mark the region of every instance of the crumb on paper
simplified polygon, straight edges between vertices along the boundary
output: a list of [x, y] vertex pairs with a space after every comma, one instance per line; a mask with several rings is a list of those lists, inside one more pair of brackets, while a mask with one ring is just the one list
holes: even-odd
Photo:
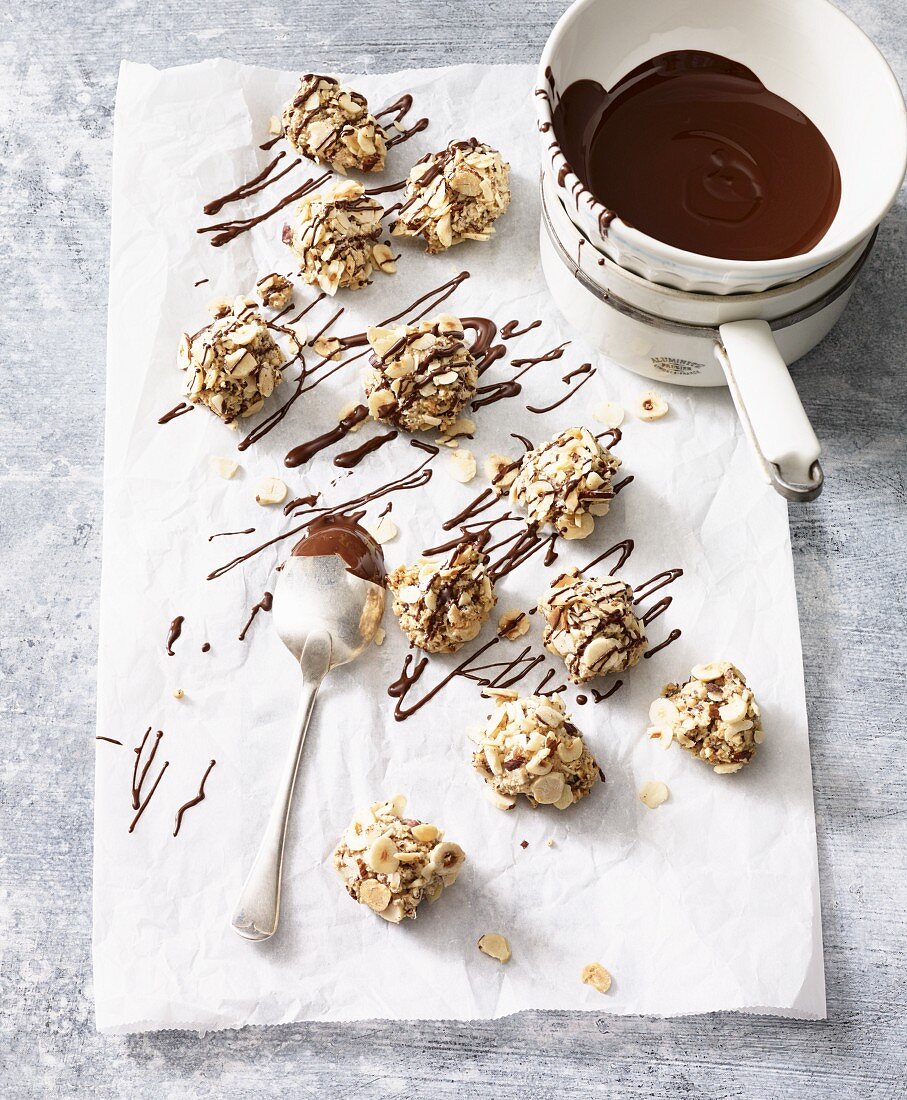
[[398, 532], [397, 526], [389, 516], [384, 516], [373, 526], [369, 526], [367, 529], [376, 542], [383, 545], [392, 540], [397, 536]]
[[478, 947], [481, 952], [503, 964], [507, 963], [512, 956], [510, 943], [504, 936], [494, 933], [486, 933], [478, 940]]
[[230, 458], [219, 456], [211, 456], [209, 459], [209, 465], [212, 471], [218, 476], [226, 480], [232, 479], [240, 467], [238, 463]]
[[662, 781], [652, 780], [643, 784], [639, 791], [638, 797], [645, 806], [650, 809], [654, 809], [660, 806], [667, 800], [669, 793], [667, 786]]
[[592, 414], [595, 420], [602, 424], [607, 429], [615, 429], [619, 427], [624, 420], [625, 412], [624, 408], [618, 403], [610, 401], [605, 401], [596, 406], [593, 410]]
[[256, 285], [256, 291], [263, 306], [270, 309], [278, 311], [285, 309], [292, 299], [293, 295], [293, 283], [287, 278], [277, 273], [271, 273], [260, 278]]
[[475, 477], [477, 468], [475, 457], [469, 450], [461, 449], [455, 449], [449, 457], [447, 468], [453, 479], [461, 483], [468, 483]]
[[669, 409], [667, 402], [657, 393], [653, 391], [646, 391], [637, 398], [633, 406], [634, 416], [643, 421], [653, 421], [664, 417]]
[[439, 442], [447, 446], [456, 447], [456, 438], [460, 436], [473, 436], [476, 431], [476, 426], [474, 421], [467, 417], [459, 416], [454, 422], [447, 427], [439, 438]]
[[581, 978], [582, 982], [589, 985], [601, 993], [607, 993], [611, 986], [612, 980], [610, 973], [599, 963], [591, 963], [584, 966], [581, 972]]
[[288, 488], [282, 480], [275, 477], [263, 479], [259, 484], [255, 499], [259, 505], [268, 506], [282, 503], [288, 495]]

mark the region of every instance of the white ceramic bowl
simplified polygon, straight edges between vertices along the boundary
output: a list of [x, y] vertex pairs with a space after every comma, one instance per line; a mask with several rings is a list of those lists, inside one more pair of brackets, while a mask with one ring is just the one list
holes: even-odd
[[[577, 227], [613, 261], [648, 280], [686, 291], [712, 293], [757, 293], [801, 278], [839, 259], [872, 233], [895, 199], [907, 167], [907, 114], [897, 81], [875, 45], [828, 0], [577, 0], [563, 15], [551, 33], [540, 61], [536, 99], [545, 174]], [[665, 51], [696, 48], [728, 57], [751, 68], [769, 89], [798, 106], [819, 127], [837, 157], [842, 179], [841, 203], [832, 225], [817, 246], [802, 255], [767, 261], [741, 261], [703, 256], [667, 245], [625, 224], [618, 216], [603, 230], [599, 220], [603, 209], [566, 165], [553, 137], [551, 95], [579, 78], [595, 79], [608, 88], [641, 63]]]

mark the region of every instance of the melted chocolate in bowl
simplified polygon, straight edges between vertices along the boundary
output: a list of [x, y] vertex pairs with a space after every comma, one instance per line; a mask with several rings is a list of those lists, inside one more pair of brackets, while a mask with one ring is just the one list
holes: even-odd
[[334, 515], [328, 514], [312, 522], [303, 538], [293, 548], [292, 555], [318, 557], [334, 555], [341, 558], [351, 574], [384, 587], [386, 575], [383, 554], [380, 547], [370, 534], [349, 517], [340, 514]]
[[608, 92], [597, 81], [579, 80], [566, 87], [553, 113], [555, 136], [569, 165], [595, 198], [629, 225], [669, 245], [712, 257], [745, 260], [777, 259], [806, 253], [822, 239], [836, 216], [842, 187], [836, 158], [823, 135], [804, 113], [765, 87], [753, 72], [740, 64], [711, 53], [687, 50], [661, 54], [628, 73]]

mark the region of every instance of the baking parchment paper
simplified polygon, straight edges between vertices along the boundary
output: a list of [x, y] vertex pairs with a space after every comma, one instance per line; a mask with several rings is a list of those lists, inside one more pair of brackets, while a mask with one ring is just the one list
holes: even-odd
[[[124, 62], [116, 103], [98, 723], [97, 757], [94, 902], [94, 984], [98, 1028], [108, 1032], [368, 1018], [487, 1018], [531, 1008], [667, 1015], [733, 1008], [820, 1018], [825, 1012], [815, 828], [798, 620], [785, 504], [759, 477], [726, 392], [663, 387], [671, 412], [656, 424], [627, 418], [618, 452], [632, 481], [586, 542], [565, 544], [550, 571], [536, 557], [498, 584], [498, 609], [476, 645], [493, 636], [499, 611], [534, 606], [550, 575], [631, 536], [636, 548], [621, 574], [633, 584], [674, 565], [685, 575], [664, 591], [674, 602], [648, 631], [653, 646], [678, 627], [681, 638], [625, 675], [623, 688], [603, 704], [567, 702], [608, 778], [571, 811], [494, 808], [471, 766], [465, 729], [491, 709], [474, 682], [458, 678], [411, 719], [397, 723], [386, 687], [399, 673], [407, 647], [388, 609], [386, 642], [325, 682], [305, 746], [287, 855], [281, 931], [268, 943], [244, 942], [229, 929], [230, 914], [262, 833], [293, 726], [300, 673], [261, 612], [242, 643], [236, 637], [288, 547], [282, 543], [211, 582], [211, 570], [291, 525], [279, 509], [257, 506], [254, 491], [262, 476], [282, 476], [295, 497], [319, 488], [333, 505], [413, 469], [424, 456], [400, 437], [346, 476], [331, 463], [341, 443], [294, 472], [281, 465], [287, 448], [329, 428], [360, 389], [357, 363], [299, 401], [279, 429], [239, 456], [238, 437], [202, 407], [161, 427], [156, 420], [182, 396], [175, 354], [181, 332], [203, 327], [210, 298], [251, 291], [258, 275], [292, 269], [292, 256], [280, 241], [283, 213], [218, 249], [196, 227], [265, 210], [317, 169], [304, 164], [283, 182], [208, 219], [201, 205], [257, 174], [276, 152], [261, 152], [268, 120], [295, 91], [296, 74], [209, 61], [166, 71]], [[399, 536], [384, 548], [391, 568], [445, 537], [440, 525], [486, 486], [481, 459], [490, 452], [520, 453], [510, 431], [540, 441], [577, 422], [599, 429], [590, 411], [605, 398], [629, 406], [649, 384], [596, 355], [560, 319], [546, 292], [538, 261], [538, 152], [530, 66], [465, 66], [354, 78], [375, 108], [411, 91], [429, 129], [392, 151], [382, 181], [401, 179], [422, 154], [473, 133], [502, 151], [511, 166], [513, 202], [490, 243], [466, 243], [437, 258], [404, 239], [397, 274], [317, 306], [307, 318], [312, 334], [342, 305], [333, 333], [357, 332], [465, 269], [472, 274], [441, 309], [544, 324], [514, 341], [484, 381], [509, 377], [511, 357], [534, 355], [570, 339], [562, 360], [533, 368], [519, 397], [476, 412], [476, 480], [458, 484], [441, 453], [427, 488], [393, 497]], [[349, 899], [330, 865], [332, 849], [356, 810], [400, 791], [413, 815], [436, 823], [469, 854], [457, 886], [405, 926], [389, 926]], [[766, 739], [753, 765], [736, 775], [720, 777], [675, 747], [666, 753], [645, 738], [648, 705], [666, 681], [684, 678], [695, 662], [723, 658], [739, 663], [762, 704]], [[131, 834], [134, 751], [147, 727], [165, 732], [148, 783], [170, 762], [152, 800]], [[567, 392], [561, 375], [589, 360], [597, 374], [561, 408], [542, 417], [526, 412]], [[489, 930], [509, 937], [514, 958], [503, 968], [475, 948]], [[580, 983], [580, 969], [599, 960], [615, 977], [607, 996]], [[665, 781], [671, 797], [653, 812], [636, 793], [650, 778]], [[189, 810], [174, 838], [175, 809], [192, 797], [211, 759], [205, 802]], [[225, 482], [208, 469], [211, 454], [238, 457], [241, 473]], [[537, 615], [529, 636], [496, 647], [511, 656], [526, 642], [541, 650]], [[164, 653], [169, 623], [178, 614], [186, 619], [172, 657]], [[433, 659], [424, 687], [463, 657]], [[249, 527], [255, 534], [208, 539], [212, 533]], [[353, 447], [377, 428], [367, 425], [344, 444]], [[315, 293], [300, 283], [296, 299], [301, 308]]]

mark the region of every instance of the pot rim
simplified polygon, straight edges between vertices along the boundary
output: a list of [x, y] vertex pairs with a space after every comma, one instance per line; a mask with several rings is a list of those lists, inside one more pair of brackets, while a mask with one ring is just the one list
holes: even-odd
[[[543, 162], [543, 171], [550, 175], [557, 194], [573, 194], [578, 208], [581, 200], [587, 204], [594, 218], [617, 231], [609, 234], [616, 247], [622, 247], [635, 258], [649, 262], [654, 259], [670, 268], [688, 269], [711, 279], [728, 279], [729, 266], [737, 262], [692, 252], [669, 245], [625, 223], [616, 212], [609, 211], [586, 187], [569, 165], [554, 136], [551, 96], [553, 89], [553, 60], [566, 30], [588, 9], [602, 0], [574, 0], [551, 30], [538, 65], [535, 92], [537, 128], [550, 164]], [[846, 23], [849, 31], [863, 39], [874, 52], [899, 106], [901, 155], [897, 172], [893, 171], [884, 207], [876, 209], [859, 222], [859, 226], [834, 244], [819, 244], [804, 254], [772, 260], [746, 261], [746, 270], [753, 273], [743, 281], [767, 280], [766, 290], [751, 293], [770, 292], [792, 275], [799, 282], [804, 277], [797, 274], [806, 262], [809, 274], [826, 267], [849, 252], [876, 228], [895, 202], [907, 169], [907, 109], [897, 79], [880, 50], [855, 22], [828, 0], [808, 0], [826, 11], [829, 17]]]

